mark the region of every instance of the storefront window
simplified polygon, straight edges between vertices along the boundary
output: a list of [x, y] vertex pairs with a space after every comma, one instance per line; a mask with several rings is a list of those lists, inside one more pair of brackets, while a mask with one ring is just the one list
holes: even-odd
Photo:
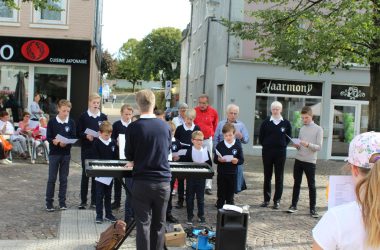
[[15, 22], [17, 19], [17, 11], [16, 9], [12, 9], [6, 5], [4, 1], [0, 1], [0, 21], [11, 22]]
[[314, 116], [313, 119], [315, 123], [320, 124], [321, 110], [321, 99], [317, 98], [309, 98], [291, 97], [283, 96], [285, 97], [263, 96], [256, 96], [256, 108], [254, 116], [255, 121], [254, 124], [254, 136], [253, 145], [260, 145], [258, 140], [261, 123], [269, 116], [271, 115], [270, 107], [272, 102], [277, 101], [281, 102], [283, 106], [282, 115], [283, 117], [291, 122], [292, 126], [292, 137], [298, 137], [300, 126], [301, 128], [302, 124], [300, 113], [301, 109], [305, 106], [309, 106], [312, 108]]
[[34, 81], [35, 83], [35, 91], [41, 94], [40, 106], [45, 112], [51, 116], [54, 116], [56, 112], [54, 109], [54, 104], [61, 99], [67, 99], [68, 77], [68, 68], [42, 67], [35, 67]]
[[28, 99], [27, 98], [28, 88], [27, 79], [29, 74], [28, 71], [28, 67], [23, 66], [7, 65], [0, 65], [0, 96], [3, 97], [3, 101], [12, 113], [10, 114], [15, 122], [18, 122], [22, 112], [27, 108]]

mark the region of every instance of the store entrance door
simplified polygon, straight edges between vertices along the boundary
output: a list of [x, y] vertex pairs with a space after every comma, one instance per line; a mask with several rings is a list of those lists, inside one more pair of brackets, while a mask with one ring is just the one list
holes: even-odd
[[330, 158], [333, 159], [342, 160], [347, 157], [349, 148], [349, 144], [355, 135], [367, 131], [368, 125], [368, 104], [361, 102], [351, 102], [333, 101], [331, 106], [330, 113], [331, 117], [330, 121], [330, 134], [329, 138]]

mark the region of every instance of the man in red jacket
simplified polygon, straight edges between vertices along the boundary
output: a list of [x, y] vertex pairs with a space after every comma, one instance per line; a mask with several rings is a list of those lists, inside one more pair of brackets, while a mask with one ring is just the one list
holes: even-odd
[[[207, 94], [203, 94], [198, 97], [198, 105], [195, 109], [196, 113], [196, 117], [194, 123], [199, 126], [204, 135], [203, 147], [207, 147], [208, 151], [212, 154], [213, 151], [212, 138], [214, 135], [218, 122], [218, 115], [216, 110], [209, 105], [209, 98]], [[212, 179], [206, 179], [206, 186], [205, 193], [211, 196], [212, 183]]]

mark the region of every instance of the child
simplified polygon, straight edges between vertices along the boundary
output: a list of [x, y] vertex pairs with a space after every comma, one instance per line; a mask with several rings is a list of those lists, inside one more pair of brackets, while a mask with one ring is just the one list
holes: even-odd
[[29, 125], [31, 116], [29, 112], [23, 112], [22, 116], [22, 120], [19, 122], [19, 126], [18, 131], [19, 129], [20, 133], [25, 135], [26, 136], [30, 136], [32, 134], [32, 130], [33, 130]]
[[16, 132], [15, 131], [14, 127], [11, 122], [9, 122], [10, 118], [9, 114], [7, 111], [4, 111], [0, 112], [0, 134], [4, 135], [8, 135], [10, 136], [10, 140], [13, 146], [13, 149], [18, 152], [23, 159], [27, 159], [27, 151], [26, 138]]
[[[196, 111], [193, 109], [188, 109], [185, 113], [184, 125], [178, 126], [175, 132], [175, 138], [180, 141], [181, 144], [183, 149], [186, 149], [191, 148], [192, 142], [192, 132], [200, 130], [199, 126], [194, 124], [194, 120], [196, 116]], [[178, 178], [178, 200], [176, 208], [183, 208], [184, 196], [184, 179], [182, 178]]]
[[236, 184], [237, 166], [244, 164], [244, 159], [241, 145], [239, 141], [235, 139], [235, 128], [233, 124], [228, 123], [223, 126], [222, 131], [224, 140], [220, 142], [216, 145], [214, 157], [214, 161], [217, 165], [217, 203], [216, 205], [218, 209], [222, 208], [224, 204], [234, 204], [234, 193]]
[[54, 199], [55, 182], [56, 182], [58, 172], [59, 174], [59, 194], [58, 194], [60, 210], [67, 210], [66, 202], [67, 180], [69, 172], [69, 168], [71, 144], [65, 144], [55, 138], [58, 134], [67, 138], [76, 138], [75, 129], [75, 124], [73, 120], [68, 118], [72, 105], [70, 101], [62, 99], [58, 104], [58, 113], [56, 117], [51, 119], [48, 123], [47, 130], [47, 139], [49, 143], [50, 152], [49, 153], [49, 171], [46, 192], [46, 211], [51, 212], [55, 210], [53, 205]]
[[[107, 121], [103, 121], [99, 127], [99, 138], [95, 138], [93, 145], [93, 154], [96, 159], [109, 160], [113, 160], [118, 158], [118, 153], [117, 148], [116, 141], [111, 138], [112, 131], [112, 127], [111, 123]], [[101, 224], [103, 221], [103, 203], [104, 201], [105, 215], [105, 220], [109, 221], [113, 223], [116, 222], [116, 218], [113, 216], [111, 206], [112, 184], [112, 177], [108, 177], [104, 178], [95, 178], [96, 182], [96, 223]]]
[[31, 157], [32, 157], [31, 163], [34, 164], [37, 157], [37, 151], [39, 146], [43, 144], [46, 161], [48, 162], [49, 147], [49, 143], [46, 139], [46, 135], [42, 135], [41, 130], [46, 129], [47, 127], [47, 118], [45, 117], [41, 117], [39, 120], [39, 124], [32, 132], [32, 136], [34, 140], [33, 139], [32, 153]]
[[[133, 108], [131, 105], [125, 104], [121, 107], [120, 111], [121, 119], [115, 122], [112, 126], [113, 130], [112, 134], [112, 138], [116, 141], [117, 141], [117, 145], [119, 146], [119, 135], [123, 135], [125, 139], [125, 134], [127, 130], [128, 125], [132, 122]], [[114, 201], [111, 205], [112, 209], [116, 209], [120, 207], [121, 197], [121, 185], [120, 181], [116, 178], [114, 178], [114, 186], [115, 192], [114, 197]], [[127, 218], [131, 217], [131, 211], [132, 211], [129, 205], [128, 204], [125, 210], [126, 216]], [[125, 182], [130, 184], [131, 180], [132, 179], [128, 178], [126, 178]]]
[[[180, 157], [176, 154], [181, 148], [181, 144], [180, 143], [174, 136], [176, 128], [175, 124], [171, 121], [168, 121], [168, 124], [171, 130], [172, 140], [170, 153], [169, 157], [169, 161], [178, 161]], [[178, 223], [178, 220], [173, 216], [171, 212], [172, 210], [172, 193], [174, 188], [175, 178], [172, 177], [170, 185], [171, 190], [169, 198], [168, 203], [166, 214], [166, 221], [172, 223]]]
[[[195, 195], [197, 198], [198, 217], [200, 223], [205, 223], [204, 210], [204, 195], [206, 180], [204, 179], [190, 178], [186, 178], [186, 192], [187, 214], [187, 224], [192, 225], [194, 216], [193, 212], [194, 208], [194, 201]], [[202, 145], [204, 137], [203, 133], [200, 131], [194, 131], [191, 136], [191, 141], [193, 146], [188, 149], [185, 156], [183, 158], [183, 162], [189, 162], [206, 163], [210, 165], [212, 164], [209, 152], [208, 152], [207, 148], [203, 148]]]
[[[88, 106], [88, 110], [83, 113], [80, 117], [78, 122], [77, 133], [78, 136], [81, 140], [81, 154], [82, 168], [81, 189], [80, 193], [81, 197], [81, 202], [78, 208], [81, 209], [85, 209], [87, 205], [87, 198], [89, 179], [86, 175], [85, 170], [85, 159], [90, 159], [92, 156], [92, 147], [94, 136], [86, 133], [85, 132], [87, 128], [97, 132], [99, 131], [99, 126], [103, 121], [107, 120], [107, 116], [105, 114], [101, 113], [99, 109], [101, 97], [96, 93], [92, 93], [89, 97]], [[95, 209], [95, 183], [94, 178], [91, 178], [91, 207]]]

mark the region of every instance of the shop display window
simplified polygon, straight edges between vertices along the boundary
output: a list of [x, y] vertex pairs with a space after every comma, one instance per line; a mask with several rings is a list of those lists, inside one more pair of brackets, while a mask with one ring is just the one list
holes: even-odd
[[0, 22], [17, 22], [17, 18], [18, 10], [14, 9], [12, 9], [6, 5], [4, 1], [0, 1]]

